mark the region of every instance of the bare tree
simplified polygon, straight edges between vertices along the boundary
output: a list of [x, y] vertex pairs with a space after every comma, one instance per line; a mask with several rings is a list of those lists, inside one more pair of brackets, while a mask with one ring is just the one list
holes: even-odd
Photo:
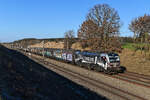
[[113, 39], [110, 39], [119, 35], [119, 30], [121, 25], [120, 24], [120, 18], [117, 12], [114, 8], [109, 7], [109, 5], [105, 4], [101, 4], [103, 5], [97, 5], [92, 8], [87, 15], [86, 19], [87, 20], [83, 22], [78, 31], [78, 37], [80, 38], [82, 46], [85, 47], [92, 47], [90, 48], [104, 51], [109, 50], [109, 47], [114, 45], [111, 43]]
[[64, 43], [64, 48], [66, 49], [70, 49], [74, 40], [75, 36], [75, 32], [73, 30], [69, 30], [65, 32], [64, 35], [65, 38]]
[[[86, 20], [86, 22], [85, 20], [78, 31], [78, 36], [80, 39], [81, 44], [83, 48], [88, 47], [93, 45], [95, 39], [97, 38], [97, 32], [98, 28], [97, 24], [96, 24], [91, 20]], [[91, 41], [92, 39], [93, 41]]]
[[91, 10], [90, 8], [89, 14], [88, 12], [87, 17], [88, 21], [89, 19], [91, 20], [99, 26], [101, 34], [103, 34], [103, 38], [106, 38], [110, 36], [114, 36], [119, 35], [119, 30], [121, 25], [120, 22], [120, 18], [117, 12], [116, 10], [115, 12], [115, 9], [110, 7], [108, 4], [98, 4], [100, 5], [95, 5]]
[[150, 32], [150, 16], [145, 14], [144, 16], [139, 16], [141, 17], [136, 18], [133, 20], [131, 22], [129, 26], [129, 28], [134, 34], [134, 38], [137, 38], [141, 40], [141, 42], [146, 42], [148, 39]]
[[140, 16], [132, 20], [129, 26], [129, 30], [131, 30], [134, 34], [134, 38], [137, 42], [141, 42], [141, 45], [137, 45], [133, 46], [135, 47], [135, 53], [138, 49], [139, 50], [141, 51], [141, 55], [143, 50], [145, 54], [144, 56], [146, 56], [146, 53], [149, 52], [150, 48], [149, 43], [150, 43], [149, 38], [150, 40], [150, 15], [146, 15], [146, 13], [144, 16]]

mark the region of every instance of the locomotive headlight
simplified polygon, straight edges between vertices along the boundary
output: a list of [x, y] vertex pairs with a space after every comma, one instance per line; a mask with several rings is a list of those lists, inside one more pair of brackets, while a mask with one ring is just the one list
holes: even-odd
[[114, 64], [108, 63], [109, 66], [107, 67], [112, 67], [113, 65]]
[[118, 56], [116, 60], [119, 61], [120, 61], [120, 58]]

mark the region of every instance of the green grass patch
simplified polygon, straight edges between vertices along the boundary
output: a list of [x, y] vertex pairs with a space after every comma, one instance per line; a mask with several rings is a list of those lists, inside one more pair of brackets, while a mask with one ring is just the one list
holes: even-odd
[[135, 50], [134, 44], [135, 45], [134, 43], [126, 43], [122, 45], [122, 48], [124, 49], [127, 48], [125, 49]]
[[137, 46], [138, 47], [142, 47], [149, 46], [150, 48], [150, 44], [142, 43], [126, 43], [122, 45], [123, 50], [124, 49], [127, 48], [125, 49], [135, 50]]

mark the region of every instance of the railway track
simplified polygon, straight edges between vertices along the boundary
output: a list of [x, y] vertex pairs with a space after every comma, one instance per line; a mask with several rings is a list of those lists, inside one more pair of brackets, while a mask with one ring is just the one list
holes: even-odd
[[123, 73], [123, 74], [114, 75], [113, 77], [116, 78], [126, 81], [130, 82], [134, 84], [143, 86], [149, 88], [150, 88], [150, 79], [149, 78], [145, 78], [139, 75], [140, 76], [135, 76], [127, 73]]
[[150, 80], [150, 76], [149, 75], [137, 74], [139, 73], [131, 72], [127, 71], [126, 74], [127, 74], [140, 78], [148, 80]]
[[[146, 75], [144, 75], [132, 72], [126, 71], [127, 72], [116, 75], [108, 75], [103, 73], [99, 73], [105, 75], [106, 75], [110, 77], [118, 79], [131, 83], [145, 87], [150, 88], [150, 76]], [[78, 65], [74, 65], [72, 66], [76, 66]], [[95, 72], [98, 73], [100, 72]]]
[[[108, 97], [108, 95], [105, 94], [106, 91], [109, 95], [110, 100], [111, 99], [114, 100], [114, 99], [125, 100], [147, 100], [139, 96], [128, 92], [121, 89], [119, 89], [108, 84], [102, 82], [98, 80], [93, 79], [87, 76], [85, 76], [73, 71], [59, 66], [55, 64], [49, 63], [51, 62], [43, 61], [43, 59], [36, 58], [34, 57], [35, 60], [42, 63], [42, 64], [44, 63], [46, 65], [50, 66], [49, 68], [55, 71], [59, 71], [58, 72], [66, 74], [74, 79], [77, 79], [83, 82], [88, 84], [89, 85], [90, 85], [95, 88], [99, 90], [105, 91], [104, 93], [105, 96]], [[110, 96], [110, 95], [114, 95], [112, 96]]]
[[121, 73], [114, 75], [108, 75], [102, 72], [99, 72], [95, 71], [95, 73], [103, 74], [103, 75], [114, 78], [128, 82], [133, 84], [142, 86], [148, 88], [150, 88], [150, 76], [144, 75], [146, 76], [135, 73], [129, 72]]
[[[124, 73], [120, 73], [115, 75], [108, 75], [102, 72], [100, 72], [94, 71], [97, 73], [102, 74], [106, 76], [118, 79], [128, 82], [133, 84], [142, 86], [148, 88], [150, 88], [150, 76], [146, 75], [142, 75], [137, 73], [132, 72], [128, 72], [128, 71]], [[76, 66], [78, 65], [73, 65]]]
[[[122, 74], [114, 75], [109, 75], [97, 72], [93, 72], [99, 74], [104, 74], [102, 75], [117, 79], [121, 80], [134, 85], [140, 87], [148, 88], [148, 91], [150, 87], [149, 78], [147, 75], [141, 75], [136, 73], [128, 72]], [[150, 93], [147, 92], [147, 93], [140, 92], [136, 94], [137, 93], [133, 94], [131, 93], [133, 92], [129, 92], [133, 90], [133, 89], [130, 88], [129, 91], [125, 89], [124, 93], [125, 95], [127, 91], [127, 93], [132, 95], [131, 98], [130, 99], [130, 95], [129, 97], [128, 95], [126, 99], [123, 97], [121, 98], [124, 100], [124, 99], [127, 100], [149, 100]], [[60, 62], [60, 66], [61, 65], [61, 63], [68, 65], [70, 65], [70, 64], [66, 64], [66, 63], [58, 61], [56, 62]], [[104, 90], [103, 87], [107, 85], [105, 85], [104, 85], [105, 83], [103, 84], [102, 89]], [[45, 63], [50, 64], [50, 62], [44, 62], [45, 64], [47, 64]], [[110, 92], [112, 89], [113, 88], [110, 88], [108, 92]], [[77, 67], [76, 65], [72, 65], [72, 63], [71, 66], [73, 66]], [[58, 66], [60, 69], [61, 67], [57, 65], [53, 65], [56, 66]], [[139, 94], [143, 93], [144, 94], [143, 96]], [[70, 72], [73, 70], [68, 70], [68, 72]], [[138, 97], [135, 99], [136, 98], [131, 99], [133, 97]], [[141, 91], [139, 88], [137, 91]], [[109, 87], [111, 85], [109, 84], [108, 84]], [[82, 68], [80, 69], [84, 69], [86, 68]], [[44, 61], [39, 60], [42, 62]], [[98, 79], [94, 80], [97, 81], [97, 80]], [[117, 94], [116, 91], [115, 94]], [[119, 88], [118, 86], [117, 89]], [[143, 99], [146, 98], [148, 99]], [[98, 82], [97, 84], [99, 84]], [[107, 88], [106, 90], [107, 91]]]

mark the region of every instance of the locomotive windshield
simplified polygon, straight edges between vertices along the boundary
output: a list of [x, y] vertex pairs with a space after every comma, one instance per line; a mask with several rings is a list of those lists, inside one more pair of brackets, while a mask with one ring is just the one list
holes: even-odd
[[120, 62], [119, 55], [114, 53], [109, 53], [108, 55], [110, 63], [119, 62]]

